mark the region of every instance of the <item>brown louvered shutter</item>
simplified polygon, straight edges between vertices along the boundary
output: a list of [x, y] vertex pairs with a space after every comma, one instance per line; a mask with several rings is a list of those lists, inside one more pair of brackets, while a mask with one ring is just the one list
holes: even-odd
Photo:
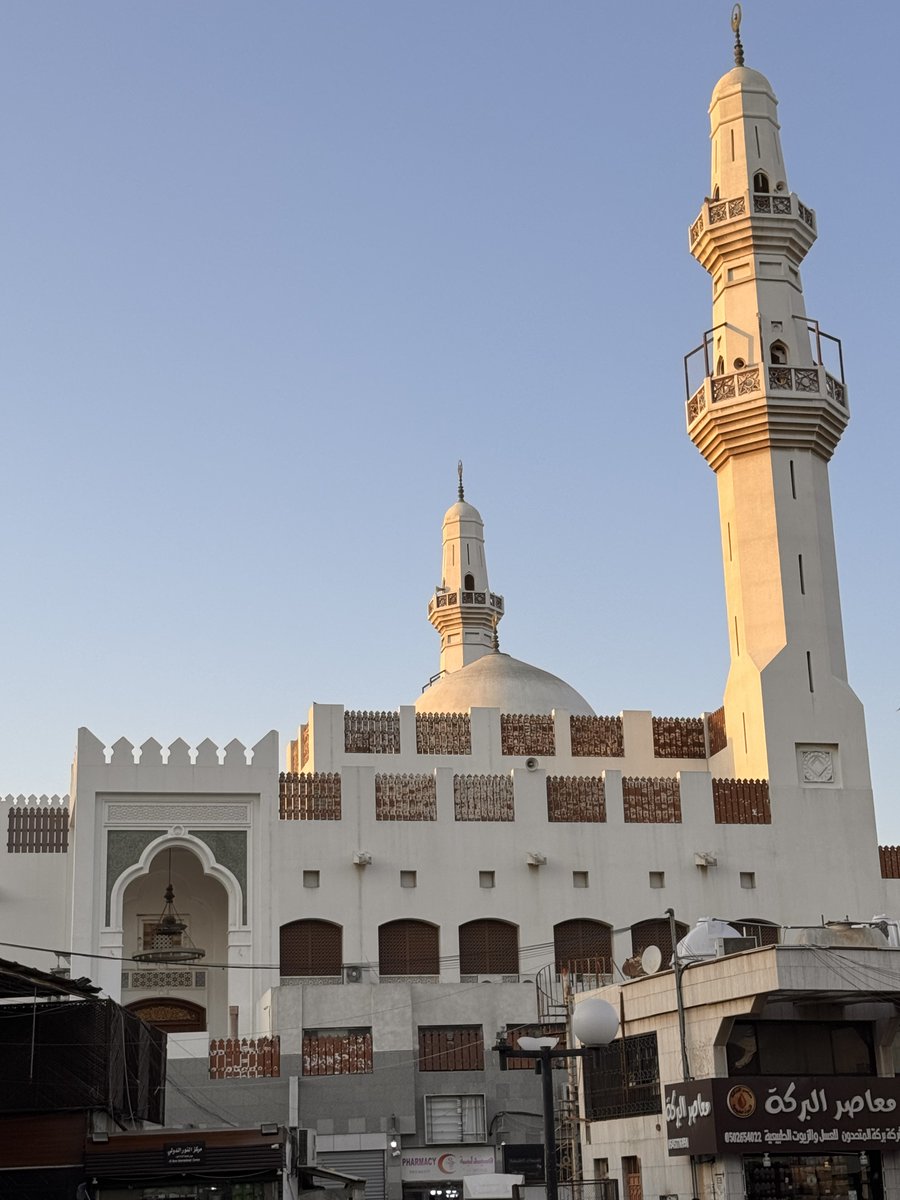
[[379, 971], [382, 976], [427, 975], [440, 975], [439, 950], [439, 927], [421, 921], [402, 919], [383, 924], [379, 928]]
[[340, 976], [342, 972], [342, 927], [334, 923], [311, 919], [302, 919], [283, 925], [280, 931], [280, 975], [285, 976]]
[[612, 955], [612, 931], [610, 926], [591, 919], [572, 919], [554, 925], [554, 947], [557, 972], [564, 968], [578, 971], [603, 973], [611, 971]]
[[518, 929], [514, 924], [494, 919], [481, 919], [462, 924], [459, 929], [460, 973], [466, 975], [493, 974], [519, 974]]

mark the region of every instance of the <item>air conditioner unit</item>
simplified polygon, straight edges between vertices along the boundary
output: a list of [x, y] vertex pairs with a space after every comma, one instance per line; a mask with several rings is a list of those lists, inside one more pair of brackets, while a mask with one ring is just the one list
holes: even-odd
[[344, 966], [343, 975], [345, 983], [354, 983], [363, 981], [364, 967], [360, 964], [349, 964]]
[[747, 937], [723, 937], [714, 939], [716, 957], [748, 951], [757, 948], [757, 939], [752, 936]]
[[307, 1128], [295, 1128], [290, 1131], [294, 1151], [293, 1160], [295, 1166], [314, 1166], [317, 1162], [316, 1130]]

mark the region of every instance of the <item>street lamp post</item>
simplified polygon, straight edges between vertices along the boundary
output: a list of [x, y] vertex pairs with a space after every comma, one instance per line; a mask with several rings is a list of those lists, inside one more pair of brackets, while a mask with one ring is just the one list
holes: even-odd
[[547, 1200], [557, 1200], [559, 1192], [552, 1067], [554, 1061], [586, 1056], [599, 1047], [611, 1043], [618, 1030], [619, 1022], [616, 1010], [608, 1002], [598, 998], [590, 998], [576, 1005], [572, 1019], [572, 1029], [576, 1038], [583, 1044], [579, 1047], [557, 1047], [558, 1037], [520, 1037], [515, 1047], [510, 1046], [502, 1038], [494, 1048], [501, 1055], [501, 1069], [505, 1069], [505, 1060], [509, 1057], [527, 1058], [535, 1061], [535, 1071], [542, 1077], [542, 1100], [545, 1156], [545, 1179]]

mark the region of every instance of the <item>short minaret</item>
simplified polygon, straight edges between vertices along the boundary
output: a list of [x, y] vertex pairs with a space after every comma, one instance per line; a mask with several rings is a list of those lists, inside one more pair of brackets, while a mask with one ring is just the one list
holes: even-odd
[[686, 361], [688, 376], [687, 420], [689, 435], [717, 475], [731, 660], [725, 695], [726, 726], [736, 776], [865, 789], [870, 786], [863, 711], [847, 680], [827, 465], [850, 417], [839, 344], [806, 315], [799, 266], [816, 237], [816, 215], [789, 189], [779, 133], [776, 98], [766, 77], [743, 65], [739, 6], [734, 6], [735, 66], [715, 86], [710, 107], [712, 154], [711, 194], [690, 230], [691, 253], [713, 278], [712, 327]]
[[441, 582], [429, 604], [427, 616], [441, 636], [440, 674], [456, 670], [494, 650], [496, 646], [496, 627], [504, 612], [503, 597], [490, 592], [484, 546], [484, 523], [477, 509], [464, 501], [463, 467], [461, 461], [458, 465], [458, 501], [447, 510], [443, 520], [443, 549]]

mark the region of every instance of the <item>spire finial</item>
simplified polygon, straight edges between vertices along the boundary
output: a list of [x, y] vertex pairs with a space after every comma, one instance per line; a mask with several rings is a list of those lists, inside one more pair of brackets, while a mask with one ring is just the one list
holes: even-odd
[[457, 472], [458, 470], [458, 497], [459, 501], [464, 501], [463, 470], [463, 463], [461, 459], [458, 462]]
[[495, 613], [492, 620], [492, 648], [495, 652], [499, 652], [500, 646], [499, 635], [498, 630], [499, 616]]
[[744, 67], [744, 52], [740, 37], [740, 30], [742, 15], [742, 11], [740, 3], [735, 3], [732, 10], [731, 21], [731, 26], [735, 36], [734, 55], [735, 65], [739, 67]]

